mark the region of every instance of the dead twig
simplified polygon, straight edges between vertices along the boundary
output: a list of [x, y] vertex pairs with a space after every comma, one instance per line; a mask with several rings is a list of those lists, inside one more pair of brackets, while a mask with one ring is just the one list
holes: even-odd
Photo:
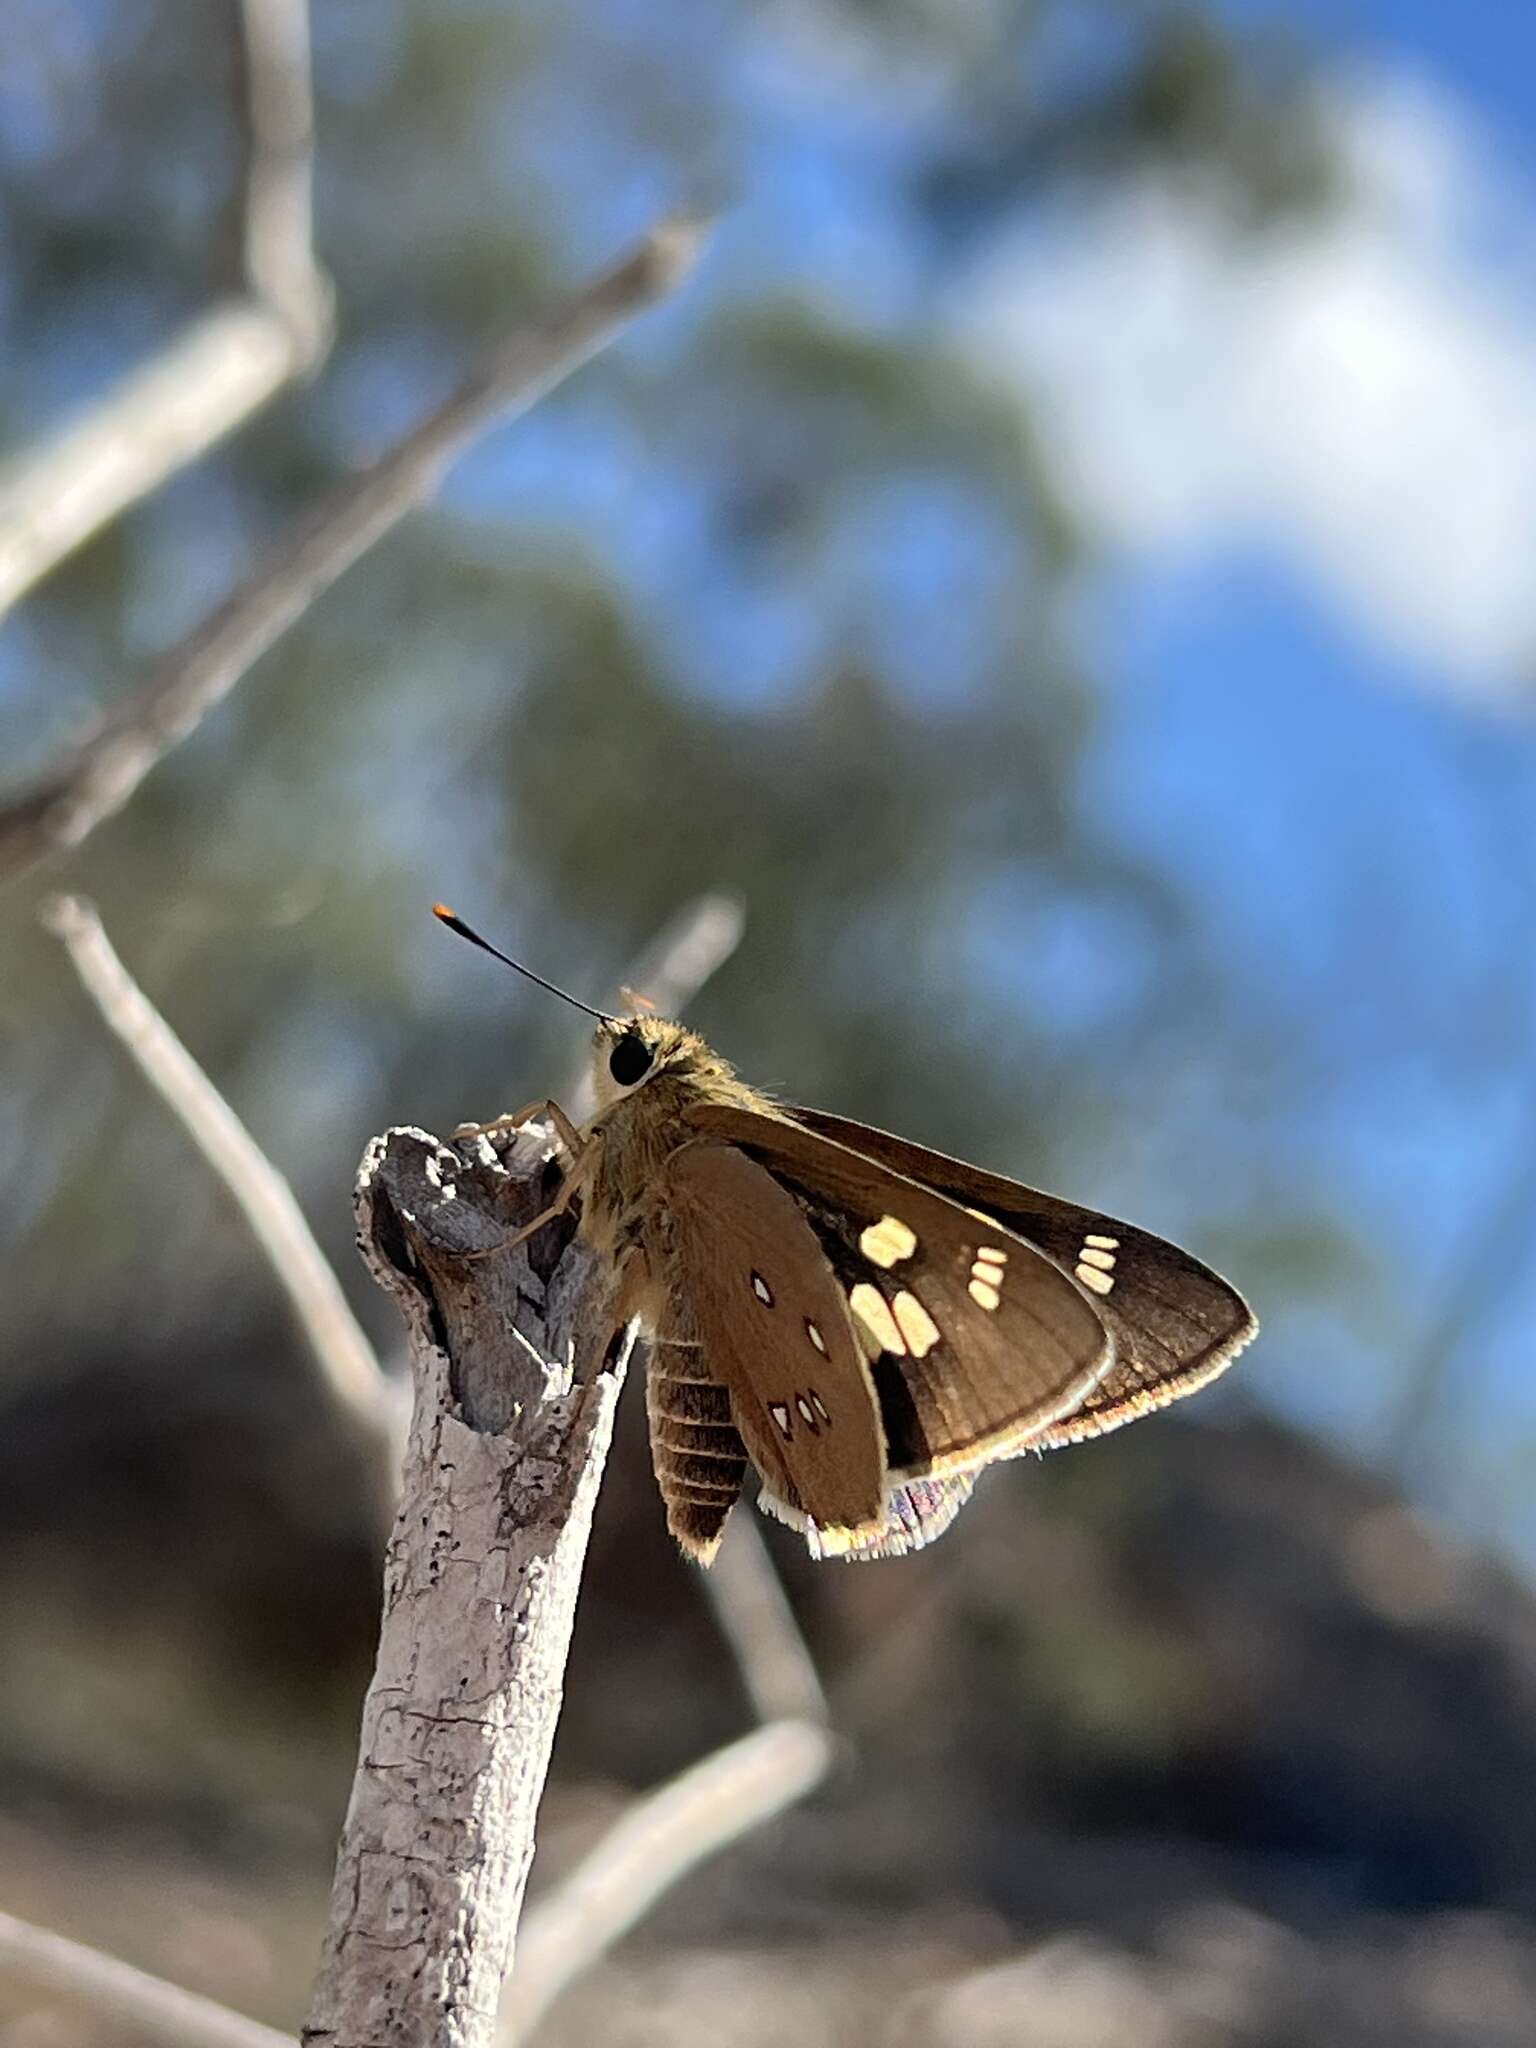
[[314, 361], [324, 349], [330, 328], [332, 297], [329, 282], [315, 260], [313, 245], [314, 112], [310, 65], [309, 0], [240, 0], [245, 87], [244, 270], [252, 294], [281, 314]]
[[528, 1914], [520, 1939], [518, 1964], [503, 1996], [498, 2036], [502, 2048], [524, 2042], [566, 1987], [601, 1958], [671, 1887], [701, 1863], [803, 1797], [824, 1777], [832, 1759], [831, 1737], [823, 1727], [795, 1720], [774, 1721], [705, 1759], [638, 1802], [617, 1821], [576, 1869]]
[[88, 538], [229, 435], [287, 383], [313, 368], [328, 347], [331, 329], [331, 288], [312, 255], [310, 205], [312, 138], [308, 24], [306, 0], [242, 0], [247, 148], [243, 227], [243, 267], [251, 296], [214, 305], [64, 429], [0, 468], [0, 615]]
[[745, 906], [738, 896], [718, 891], [703, 895], [685, 906], [639, 955], [626, 978], [626, 985], [664, 1017], [677, 1017], [737, 949], [745, 927]]
[[503, 1156], [479, 1139], [456, 1148], [403, 1129], [373, 1142], [358, 1184], [359, 1242], [373, 1274], [394, 1297], [410, 1330], [415, 1396], [399, 1511], [387, 1555], [380, 1649], [364, 1709], [358, 1765], [338, 1856], [329, 1927], [305, 2041], [331, 2048], [434, 2041], [489, 2048], [518, 1918], [558, 1710], [580, 1576], [625, 1358], [608, 1365], [610, 1317], [603, 1274], [583, 1248], [551, 1230], [509, 1249], [508, 1229], [539, 1211], [548, 1135], [534, 1133]]
[[[337, 1875], [324, 1962], [307, 2039], [334, 2048], [384, 2038], [404, 2039], [452, 2009], [461, 2043], [486, 2040], [511, 1947], [559, 1702], [572, 1611], [620, 1373], [599, 1371], [606, 1330], [601, 1281], [577, 1247], [533, 1265], [534, 1245], [467, 1260], [536, 1205], [542, 1153], [534, 1132], [503, 1155], [483, 1142], [451, 1150], [417, 1133], [397, 1132], [370, 1148], [358, 1194], [365, 1257], [405, 1311], [415, 1358], [416, 1409], [386, 1574], [384, 1628]], [[755, 1524], [741, 1515], [706, 1583], [763, 1728], [696, 1765], [628, 1811], [530, 1920], [522, 1964], [501, 2006], [500, 2039], [522, 2038], [557, 1996], [691, 1869], [811, 1790], [833, 1756], [821, 1685]], [[126, 972], [88, 904], [59, 896], [43, 909], [106, 1022], [230, 1188], [299, 1315], [338, 1413], [386, 1458], [398, 1438], [391, 1391], [284, 1182]], [[740, 912], [708, 898], [673, 922], [643, 963], [677, 1008], [734, 943]], [[198, 2048], [273, 2048], [270, 2032], [165, 1986], [205, 2031], [177, 2034], [169, 2009], [130, 2008], [151, 2031]], [[58, 1988], [83, 1996], [127, 1967], [40, 1933], [55, 1949]]]
[[398, 1409], [369, 1342], [350, 1309], [338, 1279], [319, 1248], [288, 1185], [193, 1058], [133, 980], [112, 947], [93, 907], [76, 896], [57, 896], [41, 906], [42, 922], [62, 940], [77, 974], [109, 1029], [124, 1045], [147, 1080], [177, 1118], [237, 1203], [302, 1326], [325, 1388], [350, 1429], [368, 1445], [376, 1460], [380, 1483], [391, 1485], [399, 1444]]
[[268, 562], [163, 659], [144, 686], [36, 782], [0, 809], [0, 879], [15, 875], [52, 853], [75, 846], [124, 803], [167, 751], [187, 736], [285, 630], [356, 560], [434, 491], [446, 467], [495, 420], [524, 410], [583, 363], [633, 317], [671, 292], [689, 271], [704, 233], [695, 221], [675, 220], [655, 228], [625, 260], [509, 339], [446, 401], [365, 471], [343, 484], [290, 530]]
[[714, 1565], [703, 1578], [716, 1621], [734, 1656], [742, 1681], [759, 1719], [767, 1724], [787, 1718], [825, 1725], [829, 1717], [827, 1700], [816, 1668], [750, 1504], [744, 1500], [735, 1508]]
[[89, 2007], [120, 2028], [147, 2035], [173, 2048], [293, 2048], [292, 2038], [140, 1970], [112, 1956], [0, 1912], [0, 1977], [50, 1997]]

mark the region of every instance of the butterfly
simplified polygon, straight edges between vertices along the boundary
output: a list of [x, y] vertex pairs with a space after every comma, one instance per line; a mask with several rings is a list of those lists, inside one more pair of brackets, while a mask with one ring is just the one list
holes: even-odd
[[547, 1118], [560, 1137], [562, 1178], [551, 1205], [517, 1234], [527, 1236], [580, 1200], [579, 1235], [615, 1274], [615, 1318], [637, 1318], [649, 1344], [647, 1403], [653, 1464], [672, 1533], [691, 1557], [710, 1563], [751, 1465], [764, 1511], [802, 1532], [813, 1555], [864, 1561], [916, 1551], [949, 1527], [987, 1463], [1098, 1436], [1189, 1394], [1216, 1377], [1257, 1333], [1257, 1320], [1235, 1288], [1189, 1254], [1146, 1231], [848, 1119], [780, 1104], [742, 1082], [724, 1059], [684, 1025], [645, 1013], [620, 1017], [592, 1008], [522, 967], [439, 904], [434, 913], [459, 934], [596, 1018], [591, 1069], [596, 1112], [580, 1129], [554, 1103], [538, 1102], [482, 1131]]

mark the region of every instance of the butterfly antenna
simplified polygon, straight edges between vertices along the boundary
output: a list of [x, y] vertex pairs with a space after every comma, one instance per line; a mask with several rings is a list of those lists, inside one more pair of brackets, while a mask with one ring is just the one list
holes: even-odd
[[438, 903], [433, 905], [433, 914], [452, 931], [541, 987], [585, 1013], [605, 1023], [618, 1022], [616, 1018], [582, 1001], [509, 956], [488, 941], [460, 918], [446, 904]]

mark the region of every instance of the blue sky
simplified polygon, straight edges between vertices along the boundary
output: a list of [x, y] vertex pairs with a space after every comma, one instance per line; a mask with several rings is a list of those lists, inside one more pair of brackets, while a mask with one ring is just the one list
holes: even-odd
[[1337, 218], [1238, 257], [1195, 193], [1150, 186], [985, 257], [967, 318], [979, 348], [1044, 400], [1055, 454], [1115, 546], [1078, 606], [1082, 643], [1109, 694], [1090, 787], [1097, 813], [1181, 880], [1219, 957], [1286, 1046], [1276, 1077], [1281, 1106], [1262, 1142], [1276, 1190], [1315, 1188], [1367, 1251], [1354, 1299], [1280, 1315], [1248, 1369], [1268, 1400], [1374, 1455], [1396, 1442], [1449, 1308], [1459, 1303], [1465, 1326], [1446, 1348], [1439, 1401], [1406, 1453], [1409, 1483], [1463, 1526], [1536, 1554], [1527, 1472], [1536, 1435], [1536, 1381], [1528, 1336], [1536, 1301], [1536, 1189], [1526, 1186], [1536, 1087], [1536, 738], [1531, 719], [1536, 626], [1536, 9], [1225, 0], [1229, 18], [1304, 26], [1331, 55], [1334, 129], [1359, 182]]
[[1474, 5], [1446, 5], [1443, 0], [1220, 0], [1221, 13], [1235, 24], [1272, 23], [1301, 29], [1318, 43], [1420, 71], [1464, 99], [1499, 136], [1499, 147], [1530, 172], [1536, 172], [1536, 143], [1531, 124], [1533, 78], [1536, 74], [1536, 13], [1521, 0], [1480, 0]]

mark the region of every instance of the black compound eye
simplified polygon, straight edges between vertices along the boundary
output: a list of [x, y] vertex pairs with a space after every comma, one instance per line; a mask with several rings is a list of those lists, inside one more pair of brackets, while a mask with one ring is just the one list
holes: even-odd
[[652, 1053], [640, 1037], [631, 1031], [620, 1038], [611, 1053], [609, 1063], [610, 1073], [615, 1082], [622, 1086], [632, 1086], [644, 1077], [652, 1063]]

